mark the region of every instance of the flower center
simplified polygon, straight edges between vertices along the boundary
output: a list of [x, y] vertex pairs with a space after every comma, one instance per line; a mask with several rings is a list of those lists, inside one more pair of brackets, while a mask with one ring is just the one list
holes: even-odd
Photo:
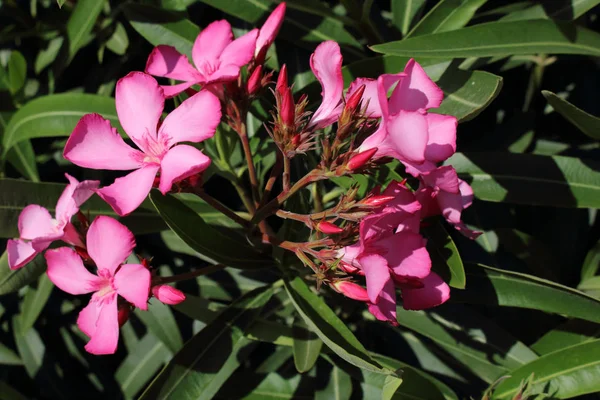
[[203, 61], [198, 67], [199, 72], [206, 77], [207, 77], [214, 73], [214, 72], [219, 69], [220, 63], [217, 59], [214, 64], [208, 61]]
[[144, 153], [144, 158], [143, 156], [142, 162], [148, 164], [160, 164], [163, 157], [169, 149], [169, 140], [168, 136], [164, 134], [160, 134], [155, 137], [148, 132], [144, 134], [144, 135], [140, 144]]

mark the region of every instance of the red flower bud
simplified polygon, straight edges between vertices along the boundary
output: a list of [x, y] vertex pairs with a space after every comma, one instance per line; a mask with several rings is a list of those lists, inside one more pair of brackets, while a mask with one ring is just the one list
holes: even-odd
[[130, 306], [129, 304], [121, 303], [118, 307], [118, 322], [120, 328], [122, 326], [128, 321], [130, 313]]
[[347, 165], [348, 170], [355, 170], [359, 168], [364, 166], [373, 156], [377, 152], [377, 148], [370, 149], [352, 156]]
[[343, 229], [337, 226], [332, 223], [325, 221], [321, 221], [316, 225], [316, 229], [323, 233], [328, 234], [338, 234], [344, 231], [343, 230]]
[[381, 206], [385, 204], [394, 199], [395, 199], [395, 196], [377, 195], [378, 196], [373, 196], [368, 198], [362, 202], [364, 205], [369, 206], [375, 206], [373, 207]]
[[347, 281], [340, 280], [332, 284], [333, 288], [347, 297], [352, 299], [365, 302], [369, 302], [369, 297], [366, 289], [359, 285], [355, 283]]
[[166, 285], [157, 285], [152, 288], [152, 292], [155, 297], [164, 304], [173, 305], [179, 304], [185, 300], [185, 294], [179, 290], [173, 287]]
[[346, 99], [345, 109], [348, 111], [353, 112], [358, 106], [365, 90], [366, 85], [363, 84]]
[[285, 92], [288, 87], [288, 81], [287, 68], [285, 64], [281, 67], [278, 77], [278, 79], [276, 85], [276, 92], [283, 96], [285, 95]]
[[293, 126], [295, 122], [295, 106], [293, 97], [290, 87], [284, 93], [280, 111], [280, 115], [284, 125]]
[[299, 146], [301, 139], [301, 135], [299, 134], [297, 134], [292, 137], [292, 144], [294, 148], [297, 148]]
[[247, 84], [247, 91], [249, 95], [253, 95], [257, 93], [261, 88], [262, 76], [262, 66], [258, 65], [254, 70], [250, 77], [249, 78]]

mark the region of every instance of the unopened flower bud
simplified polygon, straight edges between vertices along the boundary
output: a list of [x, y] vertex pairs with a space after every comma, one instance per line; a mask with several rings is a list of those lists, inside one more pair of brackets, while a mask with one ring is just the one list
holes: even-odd
[[366, 85], [363, 84], [346, 99], [346, 103], [344, 109], [345, 107], [346, 112], [354, 112], [358, 106], [363, 95], [365, 90]]
[[280, 114], [283, 124], [287, 126], [293, 126], [295, 122], [295, 106], [293, 97], [291, 89], [287, 88], [284, 93], [280, 111]]
[[131, 309], [130, 305], [125, 303], [121, 303], [118, 307], [118, 322], [120, 327], [124, 325], [128, 320], [130, 315], [130, 309]]
[[369, 302], [369, 297], [366, 289], [358, 284], [347, 281], [341, 280], [332, 284], [335, 290], [352, 299], [365, 302]]
[[343, 229], [339, 227], [332, 223], [325, 221], [321, 221], [316, 225], [316, 229], [321, 232], [327, 234], [338, 234], [344, 231], [343, 230]]
[[292, 144], [294, 148], [296, 148], [300, 145], [301, 139], [301, 135], [299, 134], [297, 134], [292, 137]]
[[247, 84], [247, 91], [249, 95], [253, 95], [257, 93], [261, 88], [262, 78], [262, 66], [258, 65], [254, 70], [250, 77], [249, 78]]
[[173, 305], [179, 304], [185, 300], [185, 294], [179, 290], [171, 286], [167, 285], [157, 285], [152, 288], [152, 292], [155, 297], [164, 304]]
[[381, 206], [385, 204], [394, 199], [395, 199], [395, 196], [378, 195], [374, 196], [373, 196], [366, 199], [362, 202], [363, 205], [376, 207]]
[[282, 96], [284, 96], [287, 88], [288, 88], [288, 81], [287, 68], [285, 64], [281, 67], [278, 77], [276, 85], [276, 92], [280, 94]]
[[368, 162], [369, 162], [374, 155], [379, 149], [375, 148], [370, 149], [355, 155], [348, 161], [347, 168], [350, 170], [355, 170], [364, 166]]

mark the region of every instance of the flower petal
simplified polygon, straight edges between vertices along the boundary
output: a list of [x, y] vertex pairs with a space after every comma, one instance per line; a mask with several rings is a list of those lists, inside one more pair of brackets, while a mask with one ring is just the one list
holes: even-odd
[[445, 160], [455, 153], [456, 149], [456, 130], [458, 122], [455, 117], [446, 115], [429, 113], [426, 116], [428, 123], [429, 140], [425, 152], [425, 158], [430, 161], [437, 163]]
[[286, 10], [286, 3], [284, 2], [278, 5], [269, 16], [260, 29], [256, 42], [255, 56], [258, 60], [263, 59], [278, 33], [283, 22]]
[[440, 191], [436, 197], [437, 202], [442, 214], [447, 221], [453, 224], [457, 224], [461, 222], [462, 206], [462, 198], [460, 194], [451, 193]]
[[150, 282], [151, 278], [150, 271], [142, 265], [138, 264], [124, 264], [116, 273], [114, 277], [114, 284], [118, 294], [137, 307], [143, 310], [147, 310], [147, 305], [150, 289]]
[[455, 169], [451, 165], [446, 165], [421, 175], [422, 180], [426, 185], [431, 187], [438, 191], [442, 191], [455, 194], [460, 194], [459, 183], [459, 179]]
[[429, 275], [431, 268], [431, 260], [428, 252], [425, 246], [425, 241], [420, 234], [411, 232], [401, 232], [382, 240], [378, 241], [376, 245], [386, 251], [384, 256], [389, 266], [397, 276], [415, 278], [423, 278]]
[[126, 259], [131, 253], [135, 245], [135, 240], [133, 235], [129, 229], [115, 219], [105, 216], [98, 216], [92, 223], [87, 233], [87, 247], [88, 253], [96, 264], [99, 270], [106, 269], [114, 276], [116, 270]]
[[20, 213], [18, 221], [18, 228], [21, 238], [29, 240], [46, 237], [57, 234], [62, 235], [62, 232], [58, 230], [52, 217], [47, 209], [38, 205], [32, 204], [25, 207]]
[[164, 97], [168, 99], [173, 97], [181, 93], [195, 84], [195, 82], [191, 81], [187, 81], [189, 82], [186, 82], [174, 85], [162, 85], [160, 86], [164, 93]]
[[150, 191], [157, 173], [160, 168], [160, 165], [150, 164], [123, 177], [117, 178], [112, 185], [99, 189], [96, 193], [114, 209], [120, 216], [124, 216], [134, 211], [144, 200]]
[[377, 303], [369, 305], [369, 310], [378, 320], [390, 322], [393, 325], [398, 325], [396, 310], [396, 300], [395, 287], [393, 281], [390, 279], [384, 286]]
[[61, 195], [56, 206], [56, 220], [59, 221], [60, 225], [65, 225], [70, 221], [71, 217], [79, 211], [79, 207], [93, 195], [95, 191], [99, 186], [100, 182], [98, 181], [87, 180], [82, 182], [79, 182], [74, 178], [68, 174], [64, 174], [70, 182]]
[[156, 131], [159, 120], [164, 108], [164, 94], [157, 82], [152, 76], [141, 72], [132, 72], [117, 82], [115, 95], [116, 101], [116, 107], [119, 120], [125, 131], [134, 142], [142, 151], [147, 152], [145, 144], [148, 140], [143, 137], [147, 136], [152, 139], [156, 139]]
[[165, 45], [159, 45], [153, 49], [148, 58], [145, 70], [146, 73], [156, 76], [159, 76], [182, 81], [190, 81], [197, 82], [199, 79], [198, 71], [190, 64], [187, 57], [177, 51], [174, 47]]
[[258, 29], [254, 29], [236, 39], [227, 46], [219, 57], [221, 65], [234, 65], [240, 67], [246, 65], [252, 60], [256, 46], [256, 40], [259, 32]]
[[192, 51], [192, 57], [195, 65], [198, 70], [202, 71], [202, 66], [207, 63], [214, 65], [223, 51], [233, 40], [233, 35], [230, 24], [225, 20], [211, 22], [204, 30], [202, 30], [195, 40]]
[[10, 269], [15, 270], [20, 268], [24, 266], [28, 263], [33, 260], [38, 253], [34, 247], [32, 242], [28, 242], [21, 240], [15, 240], [11, 239], [7, 241], [8, 264]]
[[402, 159], [410, 162], [421, 163], [425, 160], [425, 151], [428, 141], [428, 128], [426, 116], [419, 112], [403, 111], [401, 110], [398, 114], [391, 116], [387, 123], [388, 136], [387, 141], [400, 156]]
[[118, 310], [116, 292], [108, 298], [103, 298], [96, 325], [96, 329], [90, 340], [86, 345], [85, 348], [89, 353], [97, 355], [114, 354], [117, 348], [119, 335]]
[[92, 299], [85, 308], [82, 309], [78, 315], [77, 324], [80, 330], [89, 337], [93, 336], [96, 330], [96, 326], [101, 308], [101, 302]]
[[221, 106], [218, 98], [213, 94], [207, 91], [203, 90], [184, 101], [173, 111], [164, 120], [159, 131], [159, 136], [165, 136], [169, 138], [167, 145], [169, 147], [176, 143], [185, 141], [192, 142], [200, 142], [209, 138], [213, 137], [221, 118]]
[[220, 67], [216, 70], [204, 78], [204, 85], [216, 84], [220, 83], [227, 82], [237, 79], [239, 75], [241, 67], [234, 65], [225, 65]]
[[68, 140], [65, 146], [63, 154], [66, 159], [79, 166], [87, 168], [111, 170], [128, 170], [138, 168], [143, 157], [143, 153], [127, 145], [119, 135], [116, 129], [111, 126], [109, 121], [97, 114], [88, 114], [83, 117], [79, 121]]
[[84, 266], [80, 257], [72, 248], [65, 247], [54, 249], [49, 249], [44, 255], [47, 262], [47, 273], [49, 278], [57, 287], [66, 292], [75, 295], [89, 293], [97, 290], [106, 282], [103, 279], [89, 272]]
[[174, 182], [177, 182], [203, 171], [210, 165], [211, 160], [199, 150], [189, 145], [178, 145], [169, 150], [163, 158], [161, 162], [161, 173], [160, 177], [159, 190], [164, 194], [169, 192]]
[[340, 104], [344, 85], [342, 75], [342, 57], [339, 45], [333, 41], [325, 41], [319, 45], [311, 56], [310, 63], [313, 72], [319, 81], [322, 87], [322, 103], [312, 116], [310, 124], [317, 127], [317, 129], [325, 127], [332, 124], [337, 118], [341, 110]]
[[[387, 104], [387, 92], [391, 87], [405, 76], [404, 72], [396, 74], [382, 74], [377, 80], [368, 78], [356, 78], [350, 85], [347, 91], [346, 97], [348, 97], [361, 86], [365, 84], [365, 90], [362, 98], [363, 106], [368, 103], [366, 115], [371, 118], [378, 118], [382, 116], [382, 107], [380, 102], [383, 101]], [[382, 96], [380, 96], [379, 92], [381, 86]]]
[[402, 286], [403, 307], [407, 310], [421, 310], [437, 306], [448, 300], [450, 296], [450, 288], [436, 273], [432, 272], [429, 275], [421, 280], [423, 287], [419, 288], [407, 287]]
[[377, 254], [366, 254], [358, 257], [358, 261], [365, 274], [367, 290], [371, 303], [376, 303], [380, 294], [387, 282], [391, 280], [387, 262], [385, 258]]
[[390, 98], [390, 113], [395, 114], [401, 110], [411, 111], [424, 110], [439, 107], [443, 99], [444, 93], [428, 76], [421, 66], [412, 58], [406, 65], [404, 72], [406, 75], [400, 82], [393, 92]]

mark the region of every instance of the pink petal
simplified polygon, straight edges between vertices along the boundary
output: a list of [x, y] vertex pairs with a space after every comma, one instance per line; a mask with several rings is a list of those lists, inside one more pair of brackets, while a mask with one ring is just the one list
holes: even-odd
[[[401, 160], [402, 164], [406, 167], [406, 172], [413, 176], [417, 178], [426, 173], [436, 169], [437, 167], [436, 163], [426, 160], [422, 164], [413, 163]], [[427, 156], [427, 147], [425, 153]]]
[[122, 224], [113, 218], [105, 216], [98, 216], [92, 223], [87, 233], [87, 252], [97, 265], [99, 271], [106, 269], [114, 276], [116, 270], [126, 259], [131, 253], [135, 245], [135, 240], [133, 234]]
[[390, 279], [385, 285], [376, 304], [369, 304], [369, 310], [378, 320], [390, 322], [393, 325], [398, 325], [397, 321], [396, 306], [396, 300], [395, 287], [393, 281]]
[[427, 185], [437, 190], [455, 194], [459, 194], [459, 181], [458, 176], [454, 168], [448, 165], [440, 167], [434, 170], [421, 175], [422, 181]]
[[79, 329], [89, 337], [93, 336], [96, 330], [96, 326], [101, 308], [102, 303], [94, 299], [92, 299], [85, 308], [81, 310], [78, 316], [77, 323]]
[[359, 256], [358, 260], [363, 271], [364, 271], [366, 279], [367, 291], [371, 302], [376, 303], [379, 296], [387, 282], [391, 280], [387, 262], [385, 258], [377, 254], [367, 254]]
[[202, 90], [184, 101], [167, 116], [163, 122], [159, 131], [159, 137], [165, 136], [169, 138], [167, 145], [169, 147], [176, 143], [185, 141], [192, 142], [200, 142], [213, 136], [221, 118], [221, 106], [217, 97], [208, 91]]
[[56, 222], [55, 222], [47, 209], [38, 205], [32, 204], [25, 207], [20, 213], [18, 221], [18, 227], [21, 238], [30, 240], [38, 238], [43, 238], [51, 236], [62, 236], [62, 230], [58, 230]]
[[412, 111], [423, 110], [439, 107], [443, 99], [444, 93], [427, 75], [421, 66], [412, 59], [407, 64], [404, 71], [406, 75], [400, 82], [390, 97], [390, 113], [395, 114], [401, 110]]
[[426, 218], [431, 216], [440, 215], [441, 213], [436, 198], [437, 192], [434, 192], [433, 188], [421, 184], [419, 188], [415, 193], [417, 199], [422, 206], [421, 213], [422, 218]]
[[425, 151], [428, 141], [428, 133], [427, 118], [420, 112], [400, 111], [398, 114], [391, 116], [387, 123], [388, 141], [395, 151], [405, 160], [410, 162], [421, 163], [425, 160]]
[[116, 129], [111, 126], [109, 121], [97, 114], [88, 114], [83, 117], [79, 121], [68, 140], [65, 146], [63, 154], [65, 158], [78, 166], [95, 169], [118, 170], [128, 170], [138, 168], [144, 154], [126, 144], [118, 133]]
[[446, 219], [449, 222], [453, 224], [461, 223], [462, 205], [462, 197], [458, 194], [441, 191], [437, 194], [436, 199], [442, 214]]
[[377, 130], [363, 141], [358, 150], [359, 152], [363, 152], [369, 150], [373, 148], [378, 148], [378, 152], [373, 156], [373, 160], [374, 159], [380, 158], [388, 155], [380, 148], [387, 137], [387, 130], [385, 129], [385, 125], [382, 121]]
[[21, 240], [15, 240], [11, 239], [7, 241], [8, 264], [10, 269], [15, 270], [20, 268], [24, 266], [28, 263], [33, 260], [38, 253], [34, 247], [32, 242], [28, 242]]
[[165, 45], [159, 45], [153, 49], [148, 58], [146, 66], [145, 72], [152, 75], [164, 77], [176, 80], [197, 82], [200, 78], [198, 72], [189, 62], [186, 56], [178, 52], [174, 47]]
[[388, 196], [394, 196], [394, 199], [384, 205], [384, 210], [392, 210], [399, 211], [401, 210], [413, 214], [421, 209], [421, 205], [417, 200], [413, 192], [404, 185], [396, 181], [392, 181], [387, 187], [382, 194]]
[[230, 24], [224, 20], [211, 22], [204, 30], [202, 30], [196, 39], [192, 51], [192, 57], [195, 65], [198, 70], [202, 71], [202, 66], [206, 64], [214, 65], [218, 60], [220, 55], [233, 40], [233, 35]]
[[156, 131], [159, 120], [164, 108], [164, 94], [157, 82], [152, 76], [141, 72], [132, 72], [117, 82], [115, 95], [116, 101], [116, 107], [119, 120], [125, 131], [138, 147], [143, 151], [148, 153], [145, 144], [149, 138], [156, 139]]
[[342, 57], [339, 45], [333, 41], [325, 41], [319, 45], [311, 56], [310, 63], [313, 72], [321, 84], [322, 88], [322, 103], [312, 116], [310, 124], [315, 126], [319, 129], [332, 124], [337, 118], [341, 110], [339, 106], [342, 98], [343, 86], [344, 86], [341, 68], [342, 68]]
[[99, 355], [110, 354], [114, 354], [117, 348], [119, 335], [118, 310], [116, 292], [108, 298], [103, 298], [96, 325], [96, 329], [90, 340], [86, 345], [85, 348], [89, 353]]
[[455, 153], [456, 149], [456, 130], [458, 122], [456, 118], [452, 116], [429, 113], [426, 116], [429, 128], [429, 141], [425, 153], [425, 157], [426, 159], [435, 163], [440, 162], [445, 160]]
[[178, 95], [195, 84], [197, 82], [189, 81], [187, 82], [186, 82], [174, 85], [162, 85], [160, 86], [164, 93], [164, 97], [168, 99]]
[[113, 184], [98, 190], [97, 194], [113, 208], [118, 215], [124, 216], [134, 211], [144, 200], [151, 190], [155, 178], [160, 166], [153, 164], [149, 164], [121, 178], [117, 178]]
[[377, 80], [368, 78], [356, 78], [350, 85], [345, 96], [348, 98], [364, 84], [365, 88], [362, 98], [362, 108], [368, 103], [366, 114], [369, 118], [381, 118], [381, 107], [379, 103]]
[[118, 294], [137, 307], [143, 310], [147, 310], [147, 305], [150, 289], [150, 282], [151, 278], [150, 271], [142, 265], [138, 264], [124, 264], [116, 273], [114, 277], [114, 282], [115, 288]]
[[216, 70], [212, 73], [208, 75], [204, 78], [204, 85], [227, 82], [237, 79], [239, 75], [241, 67], [234, 65], [223, 65]]
[[236, 39], [227, 46], [219, 57], [220, 61], [222, 65], [234, 65], [240, 67], [246, 65], [252, 60], [256, 46], [256, 41], [258, 34], [258, 29], [254, 29], [249, 32]]
[[429, 275], [421, 280], [423, 288], [402, 287], [403, 307], [407, 310], [421, 310], [437, 306], [447, 301], [450, 296], [450, 287], [436, 274], [432, 272]]
[[74, 178], [68, 174], [64, 174], [70, 182], [61, 195], [56, 206], [56, 219], [62, 224], [66, 224], [70, 221], [71, 217], [79, 211], [79, 207], [93, 195], [95, 191], [99, 186], [100, 182], [88, 180], [87, 181], [79, 182]]
[[423, 278], [429, 275], [431, 268], [431, 259], [425, 247], [425, 241], [421, 235], [417, 233], [407, 232], [402, 232], [377, 242], [377, 246], [386, 250], [384, 256], [389, 266], [396, 275], [404, 277], [419, 278]]
[[62, 247], [55, 249], [49, 249], [44, 255], [47, 262], [47, 273], [49, 278], [57, 287], [66, 292], [75, 295], [89, 293], [98, 290], [105, 282], [105, 280], [91, 273], [85, 268], [81, 259], [77, 253], [72, 249], [67, 247]]
[[359, 243], [354, 244], [343, 248], [338, 251], [338, 257], [341, 257], [342, 261], [348, 264], [355, 266], [359, 265], [356, 261], [356, 257], [362, 252], [361, 247]]
[[203, 171], [210, 165], [211, 160], [199, 150], [189, 145], [179, 145], [172, 148], [163, 158], [161, 164], [161, 171], [159, 189], [163, 195], [170, 191], [173, 183], [177, 182]]
[[83, 248], [85, 248], [85, 244], [83, 242], [79, 232], [78, 231], [71, 222], [67, 222], [63, 230], [63, 235], [61, 239], [64, 242], [71, 245]]
[[256, 46], [255, 55], [257, 59], [263, 59], [267, 51], [274, 41], [279, 31], [284, 19], [286, 8], [286, 3], [284, 2], [278, 5], [269, 16], [260, 29], [256, 42]]
[[472, 188], [468, 183], [463, 180], [459, 178], [458, 180], [459, 182], [459, 189], [461, 196], [462, 201], [463, 209], [470, 207], [474, 198], [474, 193]]

